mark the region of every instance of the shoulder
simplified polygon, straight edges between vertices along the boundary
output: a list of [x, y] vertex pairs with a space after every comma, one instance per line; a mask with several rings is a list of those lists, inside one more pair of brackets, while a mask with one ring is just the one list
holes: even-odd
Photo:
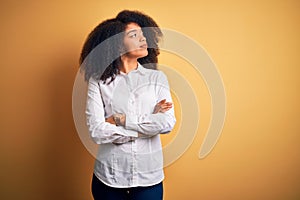
[[160, 70], [156, 69], [149, 69], [142, 66], [141, 65], [142, 70], [141, 68], [142, 73], [153, 78], [164, 79], [166, 79], [166, 76], [164, 72]]
[[98, 85], [99, 83], [100, 82], [95, 79], [96, 78], [90, 77], [88, 81], [88, 85]]
[[147, 76], [144, 76], [147, 81], [151, 82], [160, 87], [162, 86], [168, 88], [169, 86], [168, 79], [166, 75], [163, 71], [159, 70], [151, 69], [146, 69], [145, 67], [145, 75]]
[[166, 74], [162, 71], [157, 69], [158, 70], [148, 69], [153, 77], [154, 79], [154, 76], [157, 80], [162, 81], [163, 79], [163, 81], [167, 80], [167, 78]]

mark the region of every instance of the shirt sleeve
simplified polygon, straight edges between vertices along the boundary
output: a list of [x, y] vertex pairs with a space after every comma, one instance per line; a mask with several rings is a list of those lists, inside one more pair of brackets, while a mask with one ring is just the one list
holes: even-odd
[[[157, 134], [170, 132], [173, 128], [176, 122], [176, 119], [174, 113], [174, 105], [171, 109], [164, 113], [148, 114], [135, 115], [131, 114], [126, 114], [126, 117], [125, 128], [130, 130], [134, 130], [145, 135], [149, 136], [153, 136]], [[163, 72], [160, 72], [157, 84], [156, 83], [158, 93], [157, 94], [157, 99], [156, 103], [157, 103], [165, 98], [167, 102], [171, 102], [173, 103], [171, 96], [168, 82], [167, 78]]]
[[119, 143], [117, 144], [124, 143], [130, 141], [133, 137], [137, 137], [137, 132], [132, 130], [125, 130], [124, 128], [105, 122], [105, 114], [103, 102], [101, 97], [100, 88], [98, 83], [94, 78], [90, 78], [88, 85], [87, 99], [86, 104], [86, 116], [87, 124], [89, 131], [90, 135], [94, 142], [98, 144], [109, 143]]

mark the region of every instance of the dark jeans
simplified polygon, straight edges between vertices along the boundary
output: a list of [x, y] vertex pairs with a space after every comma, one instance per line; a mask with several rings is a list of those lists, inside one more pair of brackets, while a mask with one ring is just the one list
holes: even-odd
[[144, 187], [121, 188], [115, 188], [108, 186], [103, 183], [94, 175], [93, 174], [92, 183], [92, 193], [95, 200], [162, 200], [163, 198], [163, 186], [162, 182], [158, 184], [152, 186]]

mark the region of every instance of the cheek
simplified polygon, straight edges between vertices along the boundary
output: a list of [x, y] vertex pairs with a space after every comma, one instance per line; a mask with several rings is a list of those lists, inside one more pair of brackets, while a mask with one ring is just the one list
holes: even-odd
[[135, 39], [130, 39], [132, 40], [126, 40], [124, 41], [124, 45], [125, 49], [127, 52], [130, 51], [137, 50], [135, 49], [139, 48], [139, 42], [134, 40]]
[[140, 49], [139, 47], [140, 43], [139, 42], [129, 41], [131, 42], [125, 41], [124, 43], [124, 47], [127, 54], [135, 57], [143, 57], [148, 55], [148, 50], [146, 49]]
[[138, 46], [134, 43], [132, 42], [130, 43], [126, 43], [125, 46], [125, 50], [128, 52], [135, 50], [137, 47]]

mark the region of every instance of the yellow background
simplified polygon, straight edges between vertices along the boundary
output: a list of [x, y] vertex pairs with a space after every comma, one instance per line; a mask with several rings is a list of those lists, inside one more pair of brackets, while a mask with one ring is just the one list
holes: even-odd
[[[227, 100], [227, 115], [222, 135], [214, 149], [206, 158], [199, 160], [198, 155], [209, 122], [210, 112], [209, 96], [201, 77], [189, 80], [199, 100], [201, 115], [200, 127], [194, 142], [181, 158], [165, 169], [165, 200], [198, 199], [220, 200], [227, 199], [233, 200], [248, 199], [296, 200], [300, 198], [300, 155], [299, 95], [300, 11], [300, 2], [296, 0], [259, 1], [255, 0], [240, 1], [236, 0], [222, 1], [180, 1], [162, 0], [146, 1], [142, 0], [80, 1], [44, 1], [0, 1], [1, 27], [1, 80], [0, 160], [1, 172], [0, 199], [92, 199], [90, 192], [90, 184], [94, 159], [83, 146], [78, 136], [73, 123], [71, 104], [73, 83], [78, 67], [78, 60], [81, 48], [87, 35], [98, 23], [107, 18], [114, 17], [122, 8], [141, 10], [153, 17], [161, 27], [173, 29], [191, 37], [204, 47], [217, 65], [225, 85]], [[165, 63], [180, 69], [180, 58], [177, 63], [166, 54], [162, 54], [161, 60]]]

